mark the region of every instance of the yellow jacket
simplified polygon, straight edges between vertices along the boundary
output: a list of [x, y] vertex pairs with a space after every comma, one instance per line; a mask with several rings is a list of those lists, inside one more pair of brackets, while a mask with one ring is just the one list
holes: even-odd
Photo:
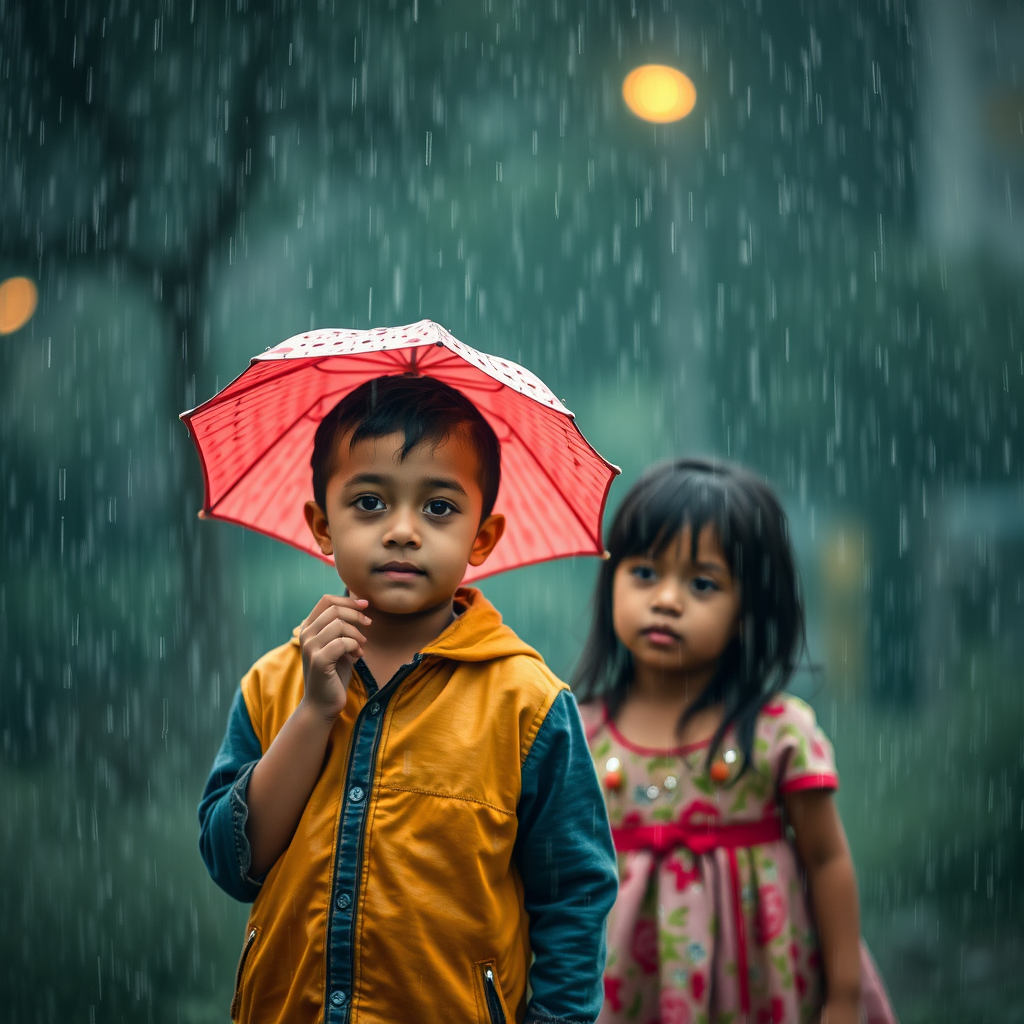
[[[263, 880], [250, 879], [245, 796], [250, 770], [297, 706], [304, 691], [298, 638], [266, 655], [246, 674], [200, 808], [202, 853], [215, 880], [238, 899], [254, 899], [238, 974], [231, 1018], [249, 1022], [374, 1022], [594, 1020], [600, 1007], [604, 952], [603, 925], [616, 891], [615, 861], [603, 802], [573, 699], [536, 652], [517, 637], [478, 591], [465, 589], [456, 596], [462, 615], [380, 689], [361, 662], [353, 674], [347, 705], [331, 732], [325, 763], [290, 845]], [[534, 993], [527, 1007], [527, 970]]]

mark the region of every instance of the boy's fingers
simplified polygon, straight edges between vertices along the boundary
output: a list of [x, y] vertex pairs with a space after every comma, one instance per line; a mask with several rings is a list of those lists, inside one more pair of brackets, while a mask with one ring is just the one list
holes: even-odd
[[354, 637], [360, 643], [366, 643], [366, 638], [355, 624], [340, 618], [335, 618], [326, 622], [323, 627], [309, 637], [307, 641], [311, 646], [311, 651], [321, 650], [330, 642], [342, 636]]
[[313, 620], [306, 623], [300, 632], [300, 640], [304, 642], [309, 638], [317, 635], [332, 621], [344, 621], [355, 626], [369, 624], [371, 620], [360, 609], [332, 604], [323, 609]]
[[346, 607], [364, 609], [368, 606], [368, 600], [352, 596], [332, 595], [325, 595], [321, 600], [326, 605], [333, 605], [339, 607]]
[[313, 621], [327, 608], [331, 606], [331, 595], [323, 595], [302, 623], [303, 628]]
[[313, 622], [325, 611], [332, 607], [354, 609], [362, 612], [369, 603], [364, 599], [327, 594], [323, 595], [302, 623], [303, 627]]
[[362, 656], [362, 646], [354, 637], [344, 636], [331, 641], [322, 648], [320, 654], [326, 663], [335, 664], [346, 657], [358, 658]]

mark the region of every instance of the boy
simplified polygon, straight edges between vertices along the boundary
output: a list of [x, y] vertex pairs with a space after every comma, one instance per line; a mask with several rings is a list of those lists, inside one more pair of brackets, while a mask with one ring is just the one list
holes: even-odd
[[305, 506], [306, 521], [323, 553], [332, 557], [349, 596], [323, 596], [289, 643], [262, 657], [244, 678], [200, 806], [201, 852], [215, 882], [237, 899], [253, 902], [230, 1014], [235, 1021], [312, 1022], [593, 1022], [601, 1008], [605, 918], [616, 894], [616, 867], [605, 809], [573, 697], [477, 590], [458, 587], [468, 565], [481, 565], [502, 537], [504, 518], [492, 512], [500, 476], [499, 441], [479, 412], [461, 393], [430, 377], [402, 376], [369, 381], [340, 402], [317, 428], [312, 459], [314, 499]]

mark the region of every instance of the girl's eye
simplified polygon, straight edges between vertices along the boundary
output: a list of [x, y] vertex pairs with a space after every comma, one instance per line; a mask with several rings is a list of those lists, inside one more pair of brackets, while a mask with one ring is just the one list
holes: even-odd
[[698, 593], [708, 593], [719, 589], [717, 583], [713, 580], [707, 577], [697, 577], [692, 580], [691, 587]]
[[630, 571], [633, 576], [640, 581], [647, 582], [654, 580], [656, 577], [656, 572], [653, 566], [641, 564], [633, 567]]
[[450, 516], [457, 511], [451, 503], [442, 499], [435, 499], [428, 502], [425, 507], [427, 514], [436, 518], [445, 518]]
[[366, 512], [375, 512], [383, 510], [386, 507], [381, 499], [373, 495], [364, 495], [357, 498], [354, 503], [355, 506], [358, 510]]

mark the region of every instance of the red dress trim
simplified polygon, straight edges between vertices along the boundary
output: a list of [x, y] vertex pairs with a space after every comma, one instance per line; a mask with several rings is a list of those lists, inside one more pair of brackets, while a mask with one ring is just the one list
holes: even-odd
[[711, 738], [679, 746], [667, 748], [656, 748], [640, 746], [626, 738], [619, 730], [612, 719], [608, 715], [605, 707], [605, 719], [602, 724], [607, 726], [610, 732], [621, 745], [634, 752], [647, 757], [662, 757], [681, 756], [696, 750], [708, 747]]
[[835, 791], [839, 788], [838, 776], [831, 773], [821, 773], [803, 776], [784, 781], [779, 787], [779, 793], [784, 794], [800, 791], [818, 789], [822, 790]]

